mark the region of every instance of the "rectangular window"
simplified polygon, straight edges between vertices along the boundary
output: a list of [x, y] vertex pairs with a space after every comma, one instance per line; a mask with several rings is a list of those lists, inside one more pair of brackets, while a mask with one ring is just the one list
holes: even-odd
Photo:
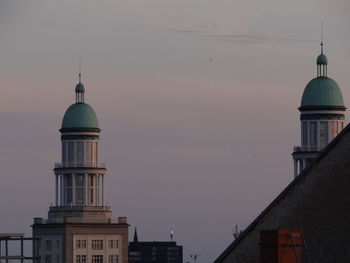
[[76, 263], [86, 263], [87, 262], [86, 259], [86, 255], [77, 255], [76, 258]]
[[60, 246], [59, 243], [60, 243], [59, 240], [56, 240], [56, 247], [58, 250]]
[[52, 256], [50, 255], [46, 255], [45, 258], [45, 263], [52, 263]]
[[70, 164], [74, 164], [74, 143], [73, 141], [69, 141], [68, 144], [68, 163]]
[[67, 142], [62, 142], [62, 161], [64, 164], [67, 160], [66, 159], [66, 152]]
[[303, 121], [305, 122], [302, 122], [302, 146], [304, 147], [308, 145], [307, 136], [308, 136], [307, 129], [307, 122]]
[[81, 248], [82, 248], [86, 249], [87, 247], [87, 241], [85, 240], [81, 240]]
[[315, 121], [311, 121], [310, 124], [310, 150], [314, 151], [317, 150], [317, 140], [318, 142], [317, 133], [317, 122]]
[[94, 204], [94, 189], [89, 189], [88, 193], [89, 195], [89, 204]]
[[72, 188], [66, 188], [65, 203], [65, 204], [69, 205], [72, 204]]
[[91, 164], [92, 158], [91, 159], [92, 151], [92, 143], [91, 141], [87, 141], [86, 144], [86, 162], [89, 164]]
[[64, 178], [64, 182], [65, 186], [71, 187], [72, 185], [72, 176], [70, 175], [65, 175]]
[[95, 147], [94, 151], [95, 155], [94, 158], [95, 156], [95, 161], [97, 164], [98, 160], [98, 142], [95, 142]]
[[328, 122], [326, 121], [321, 121], [320, 124], [320, 147], [323, 148], [328, 144], [329, 133], [328, 132]]
[[118, 244], [119, 246], [118, 241], [118, 240], [109, 240], [109, 248], [118, 248]]
[[103, 263], [103, 255], [92, 255], [92, 263]]
[[89, 175], [89, 187], [93, 187], [95, 184], [95, 179], [94, 175]]
[[95, 250], [102, 250], [103, 248], [103, 240], [92, 240], [92, 249]]
[[[81, 240], [76, 240], [76, 248], [79, 249], [81, 248]], [[80, 257], [80, 256], [79, 255], [79, 257]]]
[[333, 139], [337, 136], [338, 132], [338, 122], [336, 121], [332, 121], [331, 124], [331, 139]]
[[45, 245], [45, 249], [48, 250], [52, 250], [52, 240], [46, 240]]
[[84, 185], [84, 179], [83, 175], [75, 175], [76, 185], [77, 186], [83, 187]]
[[77, 186], [76, 191], [76, 204], [79, 205], [83, 205], [84, 203], [84, 189], [82, 188], [78, 188]]
[[83, 166], [84, 160], [84, 156], [83, 141], [78, 141], [77, 144], [77, 165], [79, 166]]
[[109, 255], [109, 258], [108, 263], [118, 263], [118, 255]]

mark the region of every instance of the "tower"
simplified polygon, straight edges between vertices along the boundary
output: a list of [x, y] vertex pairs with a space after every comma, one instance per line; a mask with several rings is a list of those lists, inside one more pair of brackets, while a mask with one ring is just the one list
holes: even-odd
[[55, 176], [55, 205], [50, 207], [47, 219], [39, 218], [34, 218], [33, 231], [33, 237], [41, 239], [34, 247], [34, 254], [39, 256], [42, 262], [106, 263], [128, 263], [128, 226], [126, 217], [119, 217], [118, 220], [112, 218], [112, 212], [110, 207], [105, 205], [104, 196], [104, 179], [106, 172], [105, 164], [99, 163], [98, 150], [100, 131], [97, 117], [93, 108], [84, 102], [85, 88], [81, 81], [81, 77], [79, 73], [79, 82], [75, 88], [76, 101], [65, 112], [60, 130], [61, 136], [62, 161], [55, 164], [54, 172]]
[[326, 147], [329, 142], [337, 136], [344, 126], [344, 113], [346, 109], [344, 105], [342, 94], [340, 88], [334, 80], [328, 77], [327, 67], [328, 65], [328, 60], [323, 51], [323, 42], [321, 42], [321, 53], [317, 58], [316, 62], [317, 66], [317, 77], [311, 80], [306, 86], [303, 93], [300, 108], [299, 106], [301, 126], [301, 146], [295, 146], [292, 154], [294, 162], [294, 177], [300, 174], [306, 167], [310, 165], [321, 151]]

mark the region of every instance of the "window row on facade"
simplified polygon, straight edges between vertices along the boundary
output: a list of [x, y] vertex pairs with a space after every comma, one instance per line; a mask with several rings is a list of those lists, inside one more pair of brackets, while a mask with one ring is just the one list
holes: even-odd
[[42, 259], [39, 255], [38, 262], [39, 263], [58, 263], [62, 262], [60, 260], [60, 255], [56, 254], [58, 255], [45, 255], [43, 261]]
[[[104, 248], [104, 240], [92, 240], [91, 243], [91, 249], [94, 250], [103, 250]], [[77, 241], [76, 239], [76, 248], [79, 249], [86, 249], [87, 247], [87, 240], [82, 240], [78, 239]], [[119, 248], [119, 240], [108, 240], [108, 248], [110, 249], [114, 249]]]
[[[108, 261], [104, 261], [104, 256], [102, 255], [92, 255], [91, 258], [91, 262], [94, 263], [119, 263], [119, 259], [118, 255], [109, 255], [108, 257]], [[87, 256], [85, 255], [77, 255], [76, 258], [75, 263], [87, 263]]]
[[[70, 205], [70, 204], [79, 205], [94, 205], [97, 203], [99, 204], [101, 200], [98, 199], [103, 198], [100, 195], [102, 190], [101, 188], [103, 183], [102, 180], [103, 180], [102, 176], [94, 174], [85, 175], [83, 174], [73, 174], [75, 175], [67, 174], [60, 175], [63, 180], [63, 185], [59, 186], [64, 188], [62, 199], [63, 197], [63, 204]], [[72, 195], [74, 191], [74, 196]], [[62, 179], [58, 179], [61, 181]]]
[[73, 141], [63, 141], [62, 144], [62, 162], [66, 164], [73, 165], [81, 166], [85, 164], [96, 163], [98, 159], [98, 142], [96, 141], [77, 141], [71, 140]]
[[323, 149], [332, 139], [334, 139], [343, 128], [343, 121], [328, 121], [302, 121], [302, 147], [307, 148], [307, 150], [315, 151]]
[[[54, 249], [60, 249], [60, 240], [54, 240], [49, 239], [45, 240], [38, 240], [37, 244], [38, 246], [38, 250], [43, 249], [47, 251], [50, 251]], [[41, 246], [44, 245], [44, 247]]]

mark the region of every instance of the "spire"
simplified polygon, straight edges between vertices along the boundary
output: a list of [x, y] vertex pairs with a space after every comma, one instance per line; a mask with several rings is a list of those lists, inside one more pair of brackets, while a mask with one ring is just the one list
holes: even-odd
[[323, 54], [323, 21], [321, 21], [321, 44], [320, 42], [321, 48], [321, 54]]
[[321, 23], [321, 41], [320, 43], [321, 53], [317, 58], [317, 77], [327, 77], [327, 67], [328, 61], [327, 57], [324, 53], [324, 49], [323, 32], [323, 20]]
[[135, 227], [134, 235], [133, 242], [138, 242], [137, 228]]
[[84, 86], [81, 82], [81, 56], [79, 56], [79, 68], [78, 81], [79, 81], [75, 88], [76, 96], [76, 103], [84, 103], [84, 96], [85, 90]]

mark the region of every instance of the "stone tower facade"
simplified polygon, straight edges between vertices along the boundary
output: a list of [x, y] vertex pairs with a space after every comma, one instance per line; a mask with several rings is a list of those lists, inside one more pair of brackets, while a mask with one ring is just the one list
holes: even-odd
[[41, 239], [34, 246], [34, 254], [39, 256], [41, 262], [53, 263], [57, 262], [90, 263], [128, 263], [128, 226], [126, 217], [112, 218], [112, 212], [110, 207], [105, 205], [104, 196], [104, 179], [106, 171], [105, 165], [99, 162], [98, 150], [100, 131], [97, 118], [93, 108], [84, 102], [85, 89], [79, 76], [79, 82], [75, 87], [76, 101], [66, 111], [62, 123], [61, 130], [62, 158], [61, 162], [55, 164], [55, 205], [50, 207], [47, 219], [35, 218], [33, 226], [33, 236]]

